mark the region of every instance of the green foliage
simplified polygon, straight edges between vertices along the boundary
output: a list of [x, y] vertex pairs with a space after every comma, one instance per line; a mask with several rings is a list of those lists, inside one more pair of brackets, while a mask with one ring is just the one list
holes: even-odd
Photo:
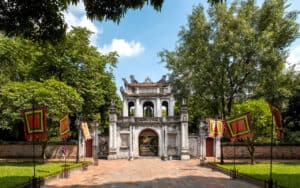
[[82, 106], [83, 100], [79, 94], [72, 87], [68, 86], [65, 83], [52, 79], [41, 82], [32, 81], [16, 82], [10, 82], [0, 88], [0, 98], [1, 102], [0, 111], [1, 109], [0, 129], [7, 129], [14, 130], [16, 126], [21, 124], [21, 119], [20, 110], [35, 107], [47, 106], [48, 108], [47, 116], [49, 131], [47, 132], [51, 135], [57, 135], [58, 129], [51, 130], [51, 126], [58, 127], [59, 119], [67, 113], [76, 112], [80, 112]]
[[263, 99], [258, 99], [260, 100], [249, 100], [240, 104], [234, 104], [233, 109], [232, 116], [248, 112], [252, 113], [251, 114], [252, 126], [254, 134], [253, 139], [252, 139], [254, 143], [265, 143], [270, 142], [271, 134], [272, 118], [269, 106], [267, 102]]
[[[244, 141], [247, 145], [251, 161], [251, 164], [254, 164], [255, 143], [270, 143], [271, 139], [272, 118], [268, 103], [263, 99], [258, 99], [260, 100], [249, 100], [240, 104], [236, 104], [233, 106], [233, 110], [232, 114], [233, 116], [244, 113], [249, 112], [251, 113], [251, 118], [253, 134], [253, 136], [254, 137], [245, 139]], [[273, 135], [274, 135], [274, 131], [275, 129], [272, 130]]]
[[7, 35], [12, 37], [17, 36], [21, 36], [38, 41], [43, 40], [57, 41], [63, 38], [67, 26], [64, 22], [63, 11], [67, 9], [67, 3], [70, 3], [70, 0], [54, 0], [43, 2], [45, 1], [31, 0], [25, 0], [21, 1], [17, 0], [11, 0], [7, 1], [0, 1], [0, 30], [5, 32]]
[[[109, 106], [112, 99], [116, 100], [118, 98], [116, 94], [116, 87], [114, 82], [112, 73], [106, 70], [107, 66], [115, 67], [117, 61], [115, 52], [107, 55], [100, 54], [96, 48], [90, 45], [89, 37], [92, 33], [84, 28], [73, 28], [73, 30], [66, 35], [66, 40], [60, 42], [56, 45], [47, 44], [42, 48], [42, 53], [34, 64], [32, 70], [33, 79], [40, 80], [54, 78], [63, 82], [76, 89], [76, 90], [84, 100], [82, 113], [82, 117], [88, 120], [93, 120], [93, 115], [107, 109]], [[107, 117], [102, 112], [101, 117]]]
[[212, 5], [214, 5], [220, 3], [224, 3], [227, 1], [225, 0], [207, 0], [209, 4], [210, 3]]
[[183, 27], [179, 33], [179, 40], [176, 49], [173, 51], [164, 50], [160, 54], [162, 61], [167, 63], [167, 68], [172, 72], [170, 78], [176, 95], [176, 99], [188, 98], [188, 102], [191, 118], [190, 120], [195, 123], [197, 118], [206, 116], [224, 118], [231, 114], [233, 104], [247, 99], [251, 97], [264, 97], [269, 100], [273, 98], [276, 100], [289, 91], [283, 84], [277, 84], [282, 77], [284, 64], [287, 56], [287, 48], [290, 44], [297, 37], [299, 25], [296, 21], [298, 13], [294, 11], [290, 12], [286, 11], [285, 1], [281, 0], [266, 0], [261, 7], [256, 6], [253, 0], [239, 1], [234, 2], [229, 6], [226, 4], [217, 4], [211, 7], [206, 15], [202, 6], [195, 7], [192, 14], [188, 19], [188, 28]]
[[[11, 37], [20, 36], [36, 41], [50, 41], [52, 44], [60, 41], [65, 37], [67, 25], [64, 20], [63, 11], [66, 11], [69, 5], [73, 3], [77, 4], [80, 0], [53, 0], [49, 1], [31, 0], [9, 0], [9, 1], [0, 1], [0, 31], [4, 31], [6, 35]], [[124, 16], [128, 9], [139, 9], [143, 7], [145, 3], [153, 6], [155, 10], [160, 10], [164, 0], [150, 0], [128, 1], [118, 0], [114, 1], [108, 0], [84, 0], [85, 9], [87, 14], [87, 17], [91, 19], [106, 20], [111, 20], [117, 22]]]
[[295, 142], [300, 143], [300, 74], [298, 74], [295, 79], [294, 81], [295, 81], [294, 87], [292, 86], [293, 91], [287, 102], [287, 107], [284, 111], [283, 113], [283, 117], [284, 127], [288, 130], [284, 139], [287, 142]]
[[[117, 61], [117, 57], [116, 53], [111, 53], [107, 55], [100, 54], [96, 48], [90, 45], [89, 37], [92, 33], [84, 28], [74, 28], [66, 35], [65, 40], [58, 42], [54, 45], [50, 43], [38, 44], [32, 42], [18, 37], [14, 39], [0, 36], [0, 56], [2, 60], [0, 63], [0, 77], [2, 97], [0, 99], [1, 114], [0, 118], [1, 126], [1, 130], [7, 130], [0, 133], [2, 139], [9, 138], [5, 135], [14, 134], [8, 137], [18, 138], [17, 133], [22, 131], [22, 124], [18, 110], [24, 108], [31, 108], [32, 99], [34, 98], [37, 105], [47, 105], [49, 109], [48, 113], [49, 125], [58, 123], [58, 119], [62, 117], [64, 113], [70, 113], [72, 116], [79, 115], [88, 121], [93, 121], [100, 118], [102, 126], [108, 126], [108, 115], [107, 110], [110, 105], [111, 100], [115, 100], [119, 111], [122, 105], [120, 100], [116, 93], [116, 86], [113, 79], [112, 68], [116, 66]], [[50, 133], [57, 133], [57, 125], [55, 130], [49, 130]], [[50, 125], [49, 129], [53, 129]]]
[[5, 37], [2, 35], [0, 35], [0, 60], [1, 58], [0, 65], [1, 68], [0, 73], [0, 84], [2, 85], [10, 81], [22, 81], [30, 77], [29, 71], [33, 62], [35, 61], [39, 54], [39, 52], [36, 45], [32, 42], [18, 37], [13, 39]]

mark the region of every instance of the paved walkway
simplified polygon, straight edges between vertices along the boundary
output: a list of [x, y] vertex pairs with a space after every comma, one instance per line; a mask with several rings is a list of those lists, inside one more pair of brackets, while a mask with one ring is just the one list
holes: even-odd
[[46, 182], [44, 188], [121, 188], [203, 188], [257, 188], [257, 186], [236, 179], [232, 180], [226, 175], [217, 171], [214, 171], [209, 168], [199, 166], [199, 160], [195, 160], [181, 161], [177, 160], [167, 161], [163, 161], [157, 158], [150, 159], [139, 159], [131, 161], [125, 160], [99, 160], [99, 166], [89, 166], [87, 171], [72, 172], [69, 179], [53, 179]]

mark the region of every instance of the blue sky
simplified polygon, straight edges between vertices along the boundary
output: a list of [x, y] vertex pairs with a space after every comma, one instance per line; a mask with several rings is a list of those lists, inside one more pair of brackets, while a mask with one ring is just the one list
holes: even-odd
[[[65, 14], [65, 18], [68, 25], [79, 26], [86, 27], [95, 33], [91, 38], [92, 44], [97, 47], [100, 52], [105, 53], [112, 51], [117, 51], [119, 55], [117, 68], [114, 71], [115, 79], [118, 88], [123, 85], [122, 78], [129, 80], [129, 77], [132, 73], [138, 81], [144, 81], [148, 75], [154, 81], [158, 81], [163, 75], [169, 72], [161, 62], [157, 54], [164, 49], [173, 50], [179, 38], [177, 35], [181, 27], [187, 25], [187, 18], [192, 12], [192, 8], [200, 3], [207, 7], [207, 0], [165, 0], [162, 10], [159, 12], [155, 11], [152, 7], [146, 6], [140, 10], [132, 10], [128, 11], [124, 18], [122, 18], [119, 24], [110, 21], [106, 22], [91, 21], [86, 18], [82, 2], [75, 6], [71, 6]], [[300, 38], [290, 46], [290, 54], [288, 60], [289, 64], [299, 64], [295, 67], [300, 71]], [[290, 10], [300, 10], [300, 0], [287, 0], [291, 5]], [[300, 18], [297, 19], [299, 24]]]

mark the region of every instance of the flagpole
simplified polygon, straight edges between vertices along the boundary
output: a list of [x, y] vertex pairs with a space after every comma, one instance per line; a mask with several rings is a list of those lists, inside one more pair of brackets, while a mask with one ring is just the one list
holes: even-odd
[[273, 136], [274, 122], [274, 118], [272, 113], [272, 117], [271, 132], [271, 136], [270, 151], [270, 170], [269, 174], [268, 187], [271, 188], [273, 187], [272, 170], [273, 154]]
[[[237, 178], [237, 174], [236, 163], [236, 141], [235, 139], [233, 144], [234, 153], [233, 166], [232, 175], [232, 179], [233, 179]], [[237, 132], [239, 132], [239, 128], [238, 130], [239, 127], [237, 127]]]
[[234, 156], [233, 165], [234, 165], [233, 169], [235, 172], [236, 168], [235, 164], [236, 154], [236, 147], [235, 147], [236, 145], [236, 141], [234, 141]]
[[217, 137], [215, 135], [214, 140], [214, 163], [216, 163], [216, 139]]
[[221, 149], [220, 147], [221, 151], [221, 154], [220, 159], [221, 157], [220, 161], [220, 164], [224, 164], [224, 158], [223, 151], [223, 147], [222, 136], [220, 139], [220, 145]]

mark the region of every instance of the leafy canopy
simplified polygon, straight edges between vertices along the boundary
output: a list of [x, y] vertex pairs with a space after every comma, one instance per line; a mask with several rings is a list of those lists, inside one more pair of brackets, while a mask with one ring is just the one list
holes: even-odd
[[[0, 31], [2, 31], [8, 36], [21, 36], [36, 41], [44, 41], [57, 42], [63, 39], [65, 35], [67, 26], [64, 20], [63, 11], [66, 11], [70, 4], [76, 4], [80, 2], [80, 0], [10, 0], [2, 0], [0, 3]], [[164, 0], [130, 0], [132, 1], [124, 0], [82, 0], [85, 6], [87, 17], [92, 20], [96, 19], [100, 21], [105, 20], [111, 20], [115, 22], [119, 22], [129, 9], [141, 9], [146, 4], [150, 4], [154, 9], [160, 11]], [[221, 3], [227, 0], [208, 0], [208, 2], [212, 4]]]
[[[21, 36], [37, 41], [45, 41], [58, 42], [65, 36], [67, 25], [64, 20], [63, 11], [66, 11], [69, 5], [79, 3], [79, 0], [21, 0], [10, 0], [4, 1], [4, 0], [0, 2], [0, 31], [4, 31], [7, 36]], [[135, 9], [142, 8], [145, 3], [150, 3], [156, 10], [160, 10], [163, 0], [136, 0], [132, 1], [114, 0], [115, 1], [107, 0], [83, 0], [88, 18], [102, 20], [110, 20], [119, 22], [128, 9]]]
[[[16, 130], [22, 130], [23, 125], [21, 119], [20, 110], [25, 109], [29, 109], [33, 107], [33, 104], [35, 107], [48, 106], [47, 119], [48, 129], [58, 127], [58, 123], [59, 119], [67, 113], [76, 112], [80, 112], [82, 107], [83, 101], [82, 97], [77, 93], [75, 89], [69, 86], [62, 82], [52, 79], [50, 79], [43, 82], [30, 81], [18, 82], [9, 82], [0, 88], [0, 112], [1, 116], [0, 121], [0, 133], [4, 131], [9, 134], [18, 134], [22, 133]], [[52, 135], [53, 134], [57, 135], [57, 129], [56, 128], [54, 132], [49, 130], [48, 134]], [[6, 138], [8, 137], [6, 134]]]
[[0, 62], [0, 89], [2, 93], [0, 100], [0, 115], [1, 129], [12, 134], [19, 132], [14, 130], [17, 124], [21, 124], [19, 109], [26, 108], [30, 108], [33, 98], [36, 102], [36, 106], [45, 105], [49, 108], [48, 114], [49, 124], [58, 124], [58, 120], [66, 113], [70, 113], [73, 118], [76, 114], [89, 121], [101, 118], [101, 125], [106, 125], [108, 118], [107, 109], [112, 99], [119, 103], [119, 99], [116, 93], [116, 87], [111, 69], [117, 62], [117, 56], [114, 52], [107, 55], [100, 54], [96, 48], [90, 45], [89, 37], [91, 32], [83, 28], [73, 28], [66, 36], [65, 40], [60, 41], [54, 45], [50, 43], [38, 44], [20, 37], [10, 38], [0, 35], [0, 55], [3, 59]]
[[197, 109], [192, 116], [196, 118], [200, 116], [225, 118], [232, 113], [232, 105], [251, 97], [257, 97], [258, 88], [262, 91], [259, 96], [269, 99], [278, 92], [279, 87], [275, 84], [278, 77], [282, 72], [287, 56], [287, 47], [297, 38], [299, 25], [295, 22], [298, 14], [296, 11], [287, 12], [284, 0], [266, 0], [261, 7], [258, 7], [253, 0], [247, 0], [243, 1], [235, 1], [229, 5], [225, 4], [219, 4], [212, 6], [206, 15], [202, 6], [200, 5], [194, 8], [192, 14], [188, 19], [188, 23], [187, 27], [183, 27], [179, 33], [179, 40], [174, 51], [163, 50], [160, 54], [162, 61], [166, 63], [167, 68], [172, 72], [170, 76], [177, 99], [185, 97], [189, 98], [189, 108]]

